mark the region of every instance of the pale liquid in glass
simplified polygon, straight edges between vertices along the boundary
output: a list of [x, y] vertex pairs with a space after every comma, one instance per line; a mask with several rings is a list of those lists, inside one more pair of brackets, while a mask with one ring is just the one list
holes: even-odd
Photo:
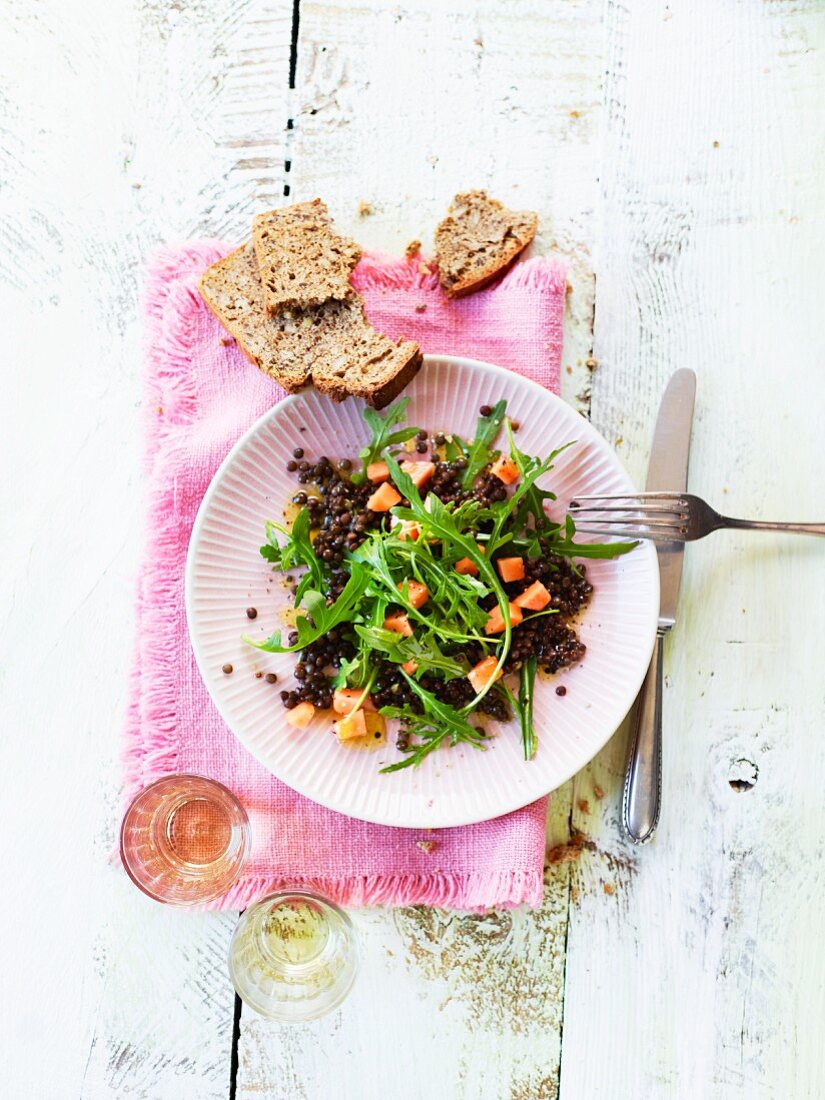
[[248, 1005], [264, 1016], [284, 1021], [311, 1020], [325, 1014], [340, 1004], [351, 988], [357, 968], [357, 947], [352, 926], [347, 916], [330, 901], [303, 891], [291, 891], [269, 896], [248, 909], [239, 921], [230, 948], [230, 973], [236, 990]]

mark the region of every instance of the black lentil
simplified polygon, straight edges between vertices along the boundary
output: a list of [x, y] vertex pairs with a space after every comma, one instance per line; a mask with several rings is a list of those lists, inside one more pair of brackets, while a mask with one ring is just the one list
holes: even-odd
[[258, 614], [257, 609], [253, 607], [246, 608], [246, 615], [248, 619], [252, 620], [256, 619]]
[[302, 459], [304, 456], [304, 450], [300, 447], [296, 447], [293, 451], [293, 457], [296, 459]]
[[232, 674], [233, 670], [233, 665], [229, 663], [222, 664], [222, 672], [227, 675]]
[[265, 678], [267, 683], [272, 684], [276, 683], [278, 679], [277, 674], [271, 672], [266, 674]]

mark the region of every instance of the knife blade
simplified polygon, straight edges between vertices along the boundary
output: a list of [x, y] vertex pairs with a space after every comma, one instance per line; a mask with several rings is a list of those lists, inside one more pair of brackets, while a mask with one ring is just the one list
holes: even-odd
[[[660, 607], [656, 642], [650, 666], [639, 694], [624, 788], [623, 819], [625, 830], [633, 841], [642, 844], [651, 839], [658, 823], [661, 805], [662, 711], [662, 674], [664, 638], [675, 623], [681, 584], [684, 543], [659, 543], [656, 547], [660, 578]], [[694, 371], [684, 368], [673, 373], [662, 399], [653, 438], [646, 485], [647, 491], [686, 491], [690, 445], [695, 400], [696, 378]]]
[[[647, 491], [685, 491], [687, 487], [689, 453], [695, 400], [696, 376], [692, 370], [683, 368], [673, 374], [664, 393], [657, 418], [651, 450], [646, 485]], [[660, 576], [660, 626], [667, 629], [674, 625], [681, 583], [684, 543], [658, 543], [657, 548]]]

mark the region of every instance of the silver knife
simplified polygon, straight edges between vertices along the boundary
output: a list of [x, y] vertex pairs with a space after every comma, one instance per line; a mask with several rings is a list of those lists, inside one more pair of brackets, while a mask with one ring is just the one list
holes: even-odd
[[[662, 674], [664, 639], [675, 623], [682, 574], [684, 543], [656, 543], [660, 576], [660, 609], [656, 641], [651, 663], [638, 697], [623, 797], [623, 824], [630, 838], [639, 845], [650, 840], [658, 824], [661, 802], [662, 733]], [[687, 487], [688, 463], [695, 398], [696, 376], [692, 370], [680, 369], [673, 374], [664, 393], [658, 414], [650, 456], [646, 486], [647, 491], [685, 491]]]

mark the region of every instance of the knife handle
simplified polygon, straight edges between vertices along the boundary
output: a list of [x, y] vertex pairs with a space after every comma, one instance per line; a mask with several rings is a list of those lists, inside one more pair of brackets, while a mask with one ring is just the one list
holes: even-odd
[[637, 707], [625, 780], [623, 802], [623, 825], [631, 840], [642, 845], [651, 839], [658, 823], [661, 803], [662, 725], [662, 675], [664, 632], [658, 631], [650, 665], [638, 697]]

